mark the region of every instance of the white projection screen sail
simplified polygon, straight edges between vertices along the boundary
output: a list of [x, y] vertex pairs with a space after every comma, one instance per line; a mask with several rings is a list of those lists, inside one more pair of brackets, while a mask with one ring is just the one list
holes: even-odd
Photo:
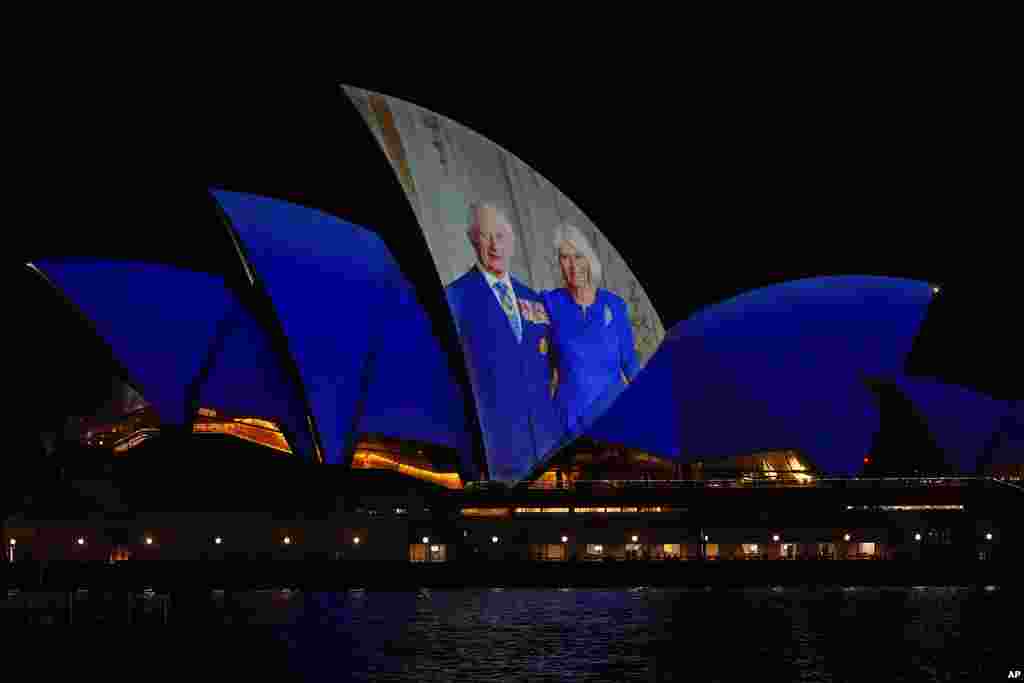
[[638, 280], [608, 241], [584, 213], [534, 169], [494, 143], [458, 123], [403, 100], [359, 89], [343, 88], [363, 116], [395, 170], [416, 215], [444, 287], [462, 345], [480, 421], [490, 479], [515, 482], [538, 471], [551, 455], [585, 430], [629, 384], [661, 343], [665, 328]]

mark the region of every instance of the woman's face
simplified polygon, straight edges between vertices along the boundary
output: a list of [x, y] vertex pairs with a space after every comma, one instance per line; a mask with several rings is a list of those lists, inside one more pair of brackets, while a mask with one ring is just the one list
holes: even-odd
[[563, 278], [567, 286], [573, 289], [587, 287], [590, 283], [590, 266], [586, 257], [570, 242], [563, 242], [559, 248], [559, 260]]

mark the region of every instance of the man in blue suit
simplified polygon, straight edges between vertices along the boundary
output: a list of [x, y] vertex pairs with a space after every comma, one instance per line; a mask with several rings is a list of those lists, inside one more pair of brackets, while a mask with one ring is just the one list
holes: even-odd
[[511, 276], [509, 269], [515, 250], [515, 233], [503, 212], [489, 204], [475, 204], [470, 207], [469, 237], [477, 256], [477, 264], [447, 287], [446, 293], [462, 343], [479, 413], [491, 478], [497, 480], [519, 480], [556, 446], [564, 431], [558, 418], [552, 396], [556, 379], [549, 354], [549, 320], [541, 298], [536, 292]]

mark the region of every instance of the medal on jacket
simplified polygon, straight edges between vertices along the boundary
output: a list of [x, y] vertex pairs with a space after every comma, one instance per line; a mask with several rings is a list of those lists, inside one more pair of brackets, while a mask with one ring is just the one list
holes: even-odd
[[528, 321], [535, 324], [551, 324], [542, 302], [536, 301], [529, 301], [521, 299], [519, 301], [520, 311], [523, 318]]
[[532, 323], [535, 323], [531, 302], [521, 299], [519, 301], [520, 313], [522, 318]]
[[548, 351], [548, 345], [546, 336], [542, 336], [539, 341], [539, 354], [546, 355]]
[[613, 317], [612, 311], [611, 311], [610, 307], [606, 304], [604, 308], [604, 322], [606, 327], [611, 324]]

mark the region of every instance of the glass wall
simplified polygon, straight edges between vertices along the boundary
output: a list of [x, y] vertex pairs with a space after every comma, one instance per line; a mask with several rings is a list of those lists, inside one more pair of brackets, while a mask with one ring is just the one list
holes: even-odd
[[566, 561], [568, 558], [568, 549], [566, 544], [558, 543], [548, 543], [546, 544], [535, 544], [530, 546], [531, 555], [531, 559], [543, 561]]
[[412, 562], [444, 562], [447, 558], [447, 544], [415, 543], [409, 545], [409, 560]]

